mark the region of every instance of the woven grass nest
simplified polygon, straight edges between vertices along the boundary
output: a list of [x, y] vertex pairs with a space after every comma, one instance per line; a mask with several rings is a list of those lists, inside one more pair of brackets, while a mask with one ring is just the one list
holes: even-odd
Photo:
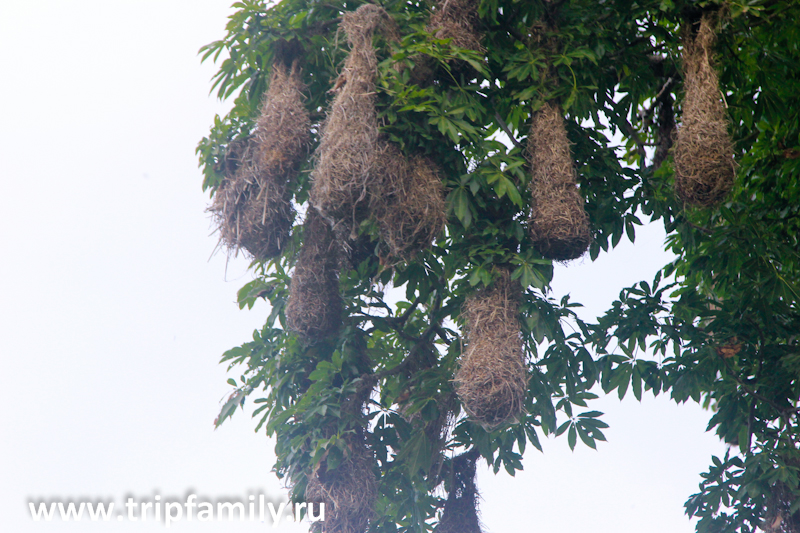
[[[441, 473], [442, 467], [445, 459], [444, 448], [455, 420], [456, 416], [460, 409], [458, 400], [454, 392], [450, 391], [449, 393], [440, 394], [436, 402], [437, 416], [431, 420], [424, 421], [423, 431], [431, 446], [431, 454], [429, 474], [428, 478], [438, 478]], [[409, 412], [415, 398], [412, 392], [407, 399], [399, 404], [398, 411], [408, 423], [413, 425], [423, 421], [423, 415], [421, 411]]]
[[466, 349], [462, 356], [459, 369], [455, 377], [455, 386], [458, 396], [471, 419], [488, 429], [492, 429], [512, 420], [522, 411], [527, 388], [527, 380], [518, 315], [518, 311], [521, 289], [518, 283], [512, 280], [509, 271], [503, 270], [490, 288], [483, 289], [466, 300], [462, 313], [466, 320]]
[[[792, 505], [794, 501], [794, 495], [791, 485], [777, 480], [770, 488], [770, 494], [766, 503], [766, 512], [761, 529], [767, 533], [800, 533], [800, 511], [796, 511], [792, 512]], [[799, 462], [796, 458], [784, 457], [787, 466], [797, 467]]]
[[699, 29], [695, 37], [691, 37], [688, 31], [684, 31], [683, 69], [684, 87], [685, 92], [681, 125], [678, 130], [674, 146], [675, 189], [679, 198], [688, 204], [704, 207], [711, 207], [722, 201], [732, 187], [735, 173], [735, 165], [733, 157], [733, 146], [727, 129], [728, 123], [725, 109], [720, 97], [719, 79], [714, 67], [714, 46], [716, 35], [711, 15], [705, 14], [701, 20]]
[[588, 217], [585, 211], [584, 202], [577, 188], [575, 171], [565, 127], [563, 114], [559, 105], [548, 102], [534, 114], [528, 139], [527, 156], [533, 173], [530, 185], [531, 199], [531, 210], [529, 220], [529, 230], [533, 244], [544, 257], [558, 261], [565, 261], [581, 257], [592, 243]]
[[355, 11], [343, 15], [340, 27], [346, 34], [351, 49], [334, 89], [338, 91], [329, 109], [322, 131], [321, 141], [315, 155], [316, 163], [312, 174], [313, 186], [310, 194], [311, 202], [323, 215], [335, 229], [337, 235], [347, 235], [355, 239], [358, 224], [368, 216], [367, 202], [372, 176], [370, 171], [377, 145], [379, 132], [375, 104], [375, 79], [377, 68], [377, 58], [372, 39], [375, 31], [380, 30], [390, 34], [396, 32], [394, 21], [382, 8], [373, 4], [364, 4]]
[[340, 249], [329, 226], [317, 211], [311, 208], [307, 214], [304, 226], [304, 239], [293, 273], [285, 312], [287, 323], [287, 328], [307, 340], [313, 341], [329, 336], [337, 331], [342, 324], [343, 302], [339, 289], [338, 274]]
[[435, 164], [429, 159], [418, 156], [407, 158], [394, 143], [380, 142], [375, 155], [372, 172], [377, 176], [370, 199], [370, 211], [378, 223], [382, 240], [388, 248], [389, 254], [394, 258], [404, 260], [411, 259], [421, 250], [429, 246], [435, 237], [442, 232], [446, 219], [446, 210], [444, 189]]
[[303, 104], [303, 85], [300, 71], [296, 66], [289, 70], [278, 62], [274, 65], [269, 87], [263, 102], [254, 135], [246, 142], [232, 142], [224, 166], [225, 177], [215, 195], [210, 209], [219, 228], [221, 241], [228, 249], [235, 252], [242, 249], [255, 259], [266, 260], [278, 256], [287, 242], [294, 217], [287, 186], [307, 153], [310, 133], [310, 121], [308, 113]]
[[316, 504], [325, 503], [325, 520], [313, 523], [312, 530], [321, 533], [365, 533], [374, 514], [373, 508], [378, 495], [377, 482], [373, 471], [374, 457], [361, 438], [351, 434], [347, 436], [348, 448], [345, 459], [334, 469], [328, 471], [324, 460], [310, 477], [306, 487], [305, 500]]
[[451, 44], [457, 47], [480, 52], [484, 50], [481, 43], [483, 36], [479, 30], [480, 26], [480, 21], [477, 10], [478, 10], [479, 0], [437, 0], [427, 28], [437, 39], [451, 39]]
[[452, 462], [452, 473], [449, 492], [439, 524], [435, 531], [439, 533], [481, 533], [481, 526], [477, 510], [478, 493], [475, 482], [476, 470], [476, 455], [463, 454], [454, 458]]

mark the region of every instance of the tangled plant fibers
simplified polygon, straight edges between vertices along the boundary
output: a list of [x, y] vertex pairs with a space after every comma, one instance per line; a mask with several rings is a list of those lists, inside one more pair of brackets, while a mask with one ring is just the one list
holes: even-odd
[[676, 128], [673, 104], [673, 100], [670, 94], [665, 94], [661, 99], [658, 105], [658, 111], [657, 120], [658, 128], [656, 148], [652, 163], [653, 171], [657, 170], [662, 164], [667, 157], [674, 141]]
[[529, 229], [534, 245], [543, 256], [552, 260], [565, 261], [583, 256], [591, 241], [588, 217], [584, 208], [584, 202], [576, 186], [576, 174], [570, 150], [562, 112], [560, 106], [548, 102], [533, 116], [526, 154], [531, 165], [532, 177], [530, 185], [531, 197], [531, 211], [529, 221]]
[[481, 44], [483, 34], [479, 31], [480, 21], [477, 11], [479, 0], [437, 0], [427, 28], [437, 39], [450, 39], [453, 46], [480, 52], [484, 50]]
[[234, 177], [237, 171], [248, 158], [248, 148], [250, 145], [250, 138], [233, 139], [228, 145], [224, 156], [215, 166], [216, 171], [223, 173], [223, 184], [229, 183]]
[[377, 483], [373, 471], [374, 457], [361, 438], [349, 435], [347, 439], [348, 448], [345, 459], [334, 470], [327, 470], [324, 460], [310, 477], [306, 489], [305, 498], [307, 502], [325, 503], [325, 520], [314, 523], [312, 527], [315, 531], [323, 533], [364, 533], [368, 528], [373, 515], [373, 509], [377, 496]]
[[329, 336], [338, 330], [342, 322], [343, 304], [338, 284], [339, 247], [329, 226], [315, 209], [310, 208], [305, 221], [303, 243], [291, 280], [289, 296], [285, 312], [288, 329], [296, 333], [307, 340], [315, 340]]
[[688, 31], [684, 31], [683, 72], [685, 94], [683, 104], [682, 124], [678, 130], [674, 148], [675, 189], [679, 198], [689, 204], [706, 207], [712, 206], [720, 202], [732, 187], [735, 172], [732, 143], [727, 130], [727, 119], [725, 109], [720, 99], [719, 79], [713, 65], [714, 44], [716, 37], [710, 16], [706, 14], [702, 18], [697, 36], [692, 38]]
[[521, 289], [517, 281], [512, 281], [509, 272], [504, 270], [491, 287], [484, 289], [467, 299], [462, 312], [466, 320], [466, 351], [462, 354], [461, 365], [455, 377], [455, 387], [461, 402], [472, 420], [490, 430], [514, 418], [522, 411], [527, 385], [527, 379], [524, 364], [518, 310]]
[[375, 79], [377, 68], [377, 56], [372, 44], [374, 30], [386, 28], [394, 30], [394, 22], [383, 9], [373, 4], [364, 4], [355, 11], [344, 15], [340, 27], [345, 31], [351, 49], [336, 85], [339, 89], [332, 103], [323, 127], [321, 141], [316, 153], [316, 162], [312, 177], [311, 202], [333, 226], [337, 234], [354, 238], [358, 223], [365, 218], [371, 177], [370, 173], [379, 132], [375, 108]]
[[481, 528], [477, 510], [477, 504], [478, 494], [475, 482], [476, 470], [476, 455], [468, 453], [454, 457], [452, 464], [452, 476], [451, 485], [440, 522], [436, 530], [437, 533], [481, 533]]
[[794, 501], [794, 497], [790, 486], [782, 482], [778, 481], [770, 488], [771, 494], [767, 501], [766, 508], [766, 514], [762, 528], [767, 533], [800, 533], [800, 511], [792, 512], [792, 505]]
[[211, 207], [219, 227], [222, 241], [229, 249], [236, 250], [243, 247], [254, 259], [265, 260], [278, 256], [289, 236], [294, 214], [287, 192], [288, 181], [292, 178], [306, 153], [309, 140], [309, 115], [303, 104], [303, 85], [299, 70], [295, 66], [289, 73], [283, 65], [275, 63], [269, 87], [266, 93], [254, 135], [238, 162], [236, 173], [223, 181]]
[[436, 236], [442, 231], [446, 218], [444, 190], [435, 165], [431, 160], [417, 156], [407, 159], [395, 144], [387, 142], [381, 142], [375, 156], [373, 171], [377, 176], [373, 194], [370, 195], [370, 210], [378, 223], [382, 240], [388, 246], [390, 255], [395, 258], [406, 260], [410, 259], [421, 250], [428, 247]]
[[398, 412], [411, 426], [423, 422], [423, 430], [431, 449], [430, 465], [428, 478], [439, 478], [445, 457], [443, 451], [457, 414], [460, 409], [458, 399], [453, 391], [446, 393], [439, 392], [435, 402], [436, 414], [435, 419], [425, 420], [421, 409], [411, 412], [413, 408], [419, 408], [413, 404], [420, 399], [415, 396], [413, 387], [407, 398], [399, 404]]

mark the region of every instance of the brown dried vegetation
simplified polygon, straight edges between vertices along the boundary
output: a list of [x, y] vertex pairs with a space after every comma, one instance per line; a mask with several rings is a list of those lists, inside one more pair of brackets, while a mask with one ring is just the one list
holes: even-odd
[[521, 288], [517, 282], [512, 280], [508, 271], [503, 271], [491, 287], [481, 290], [466, 301], [462, 312], [466, 320], [466, 351], [462, 354], [461, 365], [455, 377], [456, 392], [471, 419], [489, 429], [494, 428], [515, 418], [522, 410], [527, 388], [527, 380], [518, 313]]
[[476, 456], [468, 453], [455, 457], [452, 462], [452, 471], [451, 486], [441, 519], [436, 530], [437, 533], [481, 533], [481, 527], [477, 510], [478, 493], [475, 482], [476, 470]]
[[771, 495], [767, 501], [766, 512], [762, 528], [765, 533], [800, 533], [800, 511], [792, 512], [791, 508], [795, 498], [790, 486], [782, 482], [778, 481], [771, 488]]
[[438, 0], [431, 16], [427, 29], [438, 39], [452, 39], [451, 44], [457, 47], [480, 52], [484, 50], [481, 43], [483, 36], [479, 30], [480, 26], [480, 20], [478, 16], [478, 0]]
[[355, 238], [357, 226], [367, 215], [368, 196], [373, 176], [370, 172], [377, 145], [379, 132], [375, 107], [375, 79], [377, 67], [377, 57], [372, 42], [374, 32], [379, 29], [392, 34], [396, 31], [394, 22], [381, 7], [371, 4], [364, 4], [355, 11], [344, 15], [340, 27], [346, 34], [351, 49], [335, 87], [338, 91], [332, 103], [323, 127], [321, 141], [316, 153], [316, 164], [312, 176], [311, 202], [323, 215], [334, 228], [337, 234]]
[[544, 257], [559, 261], [565, 261], [581, 257], [586, 251], [591, 241], [588, 217], [584, 208], [584, 202], [576, 186], [576, 174], [560, 106], [547, 102], [533, 116], [527, 150], [532, 172], [530, 188], [532, 198], [529, 228], [534, 245]]
[[430, 445], [431, 450], [430, 465], [428, 479], [438, 479], [441, 473], [443, 463], [445, 458], [444, 451], [445, 446], [456, 417], [460, 409], [458, 399], [454, 392], [440, 393], [436, 400], [436, 417], [426, 421], [421, 410], [410, 412], [415, 400], [413, 392], [409, 391], [399, 403], [398, 411], [408, 423], [414, 425], [423, 422], [423, 431]]
[[719, 79], [714, 68], [714, 45], [716, 38], [711, 16], [706, 14], [701, 20], [699, 30], [695, 38], [688, 35], [688, 30], [684, 34], [683, 67], [684, 91], [682, 123], [677, 132], [674, 149], [675, 186], [678, 197], [685, 202], [696, 206], [709, 207], [718, 204], [732, 188], [735, 171], [732, 142], [728, 133], [726, 112], [720, 97]]
[[315, 340], [329, 336], [338, 330], [342, 323], [343, 304], [338, 281], [339, 253], [340, 249], [329, 226], [315, 209], [310, 208], [304, 224], [303, 244], [292, 277], [289, 296], [285, 312], [288, 329], [308, 340]]
[[287, 191], [288, 181], [292, 179], [307, 152], [310, 133], [310, 121], [308, 113], [303, 104], [303, 85], [299, 69], [295, 66], [289, 71], [281, 64], [276, 62], [253, 137], [245, 145], [241, 142], [231, 144], [224, 166], [225, 178], [216, 193], [210, 209], [219, 228], [221, 241], [231, 250], [245, 249], [254, 259], [266, 260], [278, 256], [288, 240], [294, 214]]
[[443, 229], [446, 217], [444, 191], [436, 166], [431, 160], [417, 156], [406, 158], [395, 144], [382, 141], [374, 159], [373, 173], [377, 176], [373, 194], [370, 195], [370, 211], [378, 223], [382, 240], [387, 245], [391, 256], [398, 259], [408, 260], [421, 250], [429, 246], [433, 240]]
[[336, 469], [328, 470], [324, 460], [309, 478], [305, 494], [306, 502], [325, 503], [325, 520], [313, 523], [312, 530], [324, 533], [362, 533], [366, 531], [373, 516], [373, 507], [377, 498], [377, 483], [373, 470], [375, 459], [361, 437], [349, 434], [346, 438], [348, 446], [348, 454]]

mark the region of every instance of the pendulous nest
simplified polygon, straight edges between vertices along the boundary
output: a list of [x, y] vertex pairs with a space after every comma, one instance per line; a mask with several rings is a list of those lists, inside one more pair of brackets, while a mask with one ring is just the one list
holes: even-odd
[[455, 387], [462, 404], [472, 420], [488, 429], [492, 429], [514, 419], [522, 411], [527, 387], [527, 380], [518, 313], [521, 289], [518, 283], [512, 280], [509, 271], [501, 270], [500, 276], [491, 287], [482, 290], [467, 299], [462, 312], [466, 320], [466, 350], [462, 355], [460, 367], [455, 377]]
[[532, 176], [530, 185], [531, 199], [531, 211], [529, 219], [529, 229], [534, 246], [544, 257], [558, 261], [566, 261], [580, 257], [586, 252], [591, 241], [589, 222], [584, 206], [584, 201], [577, 188], [575, 170], [560, 106], [547, 102], [534, 114], [528, 139], [527, 156], [531, 166]]
[[682, 109], [682, 123], [677, 132], [674, 148], [675, 189], [679, 198], [689, 204], [709, 208], [719, 203], [732, 188], [735, 172], [732, 143], [727, 129], [728, 123], [725, 109], [720, 97], [719, 79], [714, 67], [714, 45], [716, 37], [710, 14], [704, 14], [697, 34], [693, 39], [687, 30], [684, 35], [683, 74], [685, 94]]
[[221, 241], [231, 250], [243, 249], [256, 260], [266, 260], [278, 256], [288, 240], [294, 216], [287, 185], [296, 173], [307, 152], [310, 134], [310, 121], [308, 113], [303, 104], [303, 85], [299, 68], [295, 66], [289, 72], [282, 64], [275, 62], [269, 87], [264, 99], [254, 134], [245, 145], [241, 142], [231, 144], [223, 166], [225, 176], [210, 208], [219, 227]]
[[324, 460], [309, 478], [305, 494], [306, 502], [325, 503], [325, 520], [312, 524], [312, 530], [321, 533], [364, 533], [368, 528], [374, 512], [373, 508], [378, 495], [377, 482], [373, 471], [374, 457], [361, 438], [354, 435], [347, 435], [348, 450], [344, 459], [335, 469], [328, 470]]
[[288, 329], [309, 341], [317, 340], [329, 336], [339, 330], [342, 322], [343, 302], [339, 289], [338, 274], [340, 249], [328, 224], [315, 209], [310, 208], [305, 220], [303, 232], [303, 244], [293, 272], [285, 313]]
[[480, 30], [480, 20], [478, 14], [479, 0], [437, 0], [427, 28], [437, 39], [450, 39], [453, 46], [480, 52], [484, 50], [481, 43], [483, 36]]
[[397, 146], [388, 142], [381, 142], [376, 153], [372, 172], [377, 176], [374, 188], [374, 193], [370, 195], [370, 211], [379, 225], [381, 238], [388, 247], [390, 255], [394, 258], [404, 260], [412, 259], [420, 250], [427, 248], [438, 234], [443, 230], [446, 218], [444, 189], [435, 164], [427, 158], [416, 156], [409, 158], [405, 157]]
[[800, 533], [800, 511], [792, 512], [791, 508], [794, 501], [794, 497], [790, 486], [782, 482], [778, 481], [770, 489], [771, 494], [767, 502], [763, 526], [760, 528], [767, 533]]
[[476, 454], [467, 453], [454, 458], [451, 463], [452, 473], [448, 495], [440, 522], [435, 533], [481, 533], [481, 527], [477, 509], [478, 492], [475, 484], [476, 470]]
[[379, 130], [375, 106], [375, 78], [377, 70], [377, 57], [372, 42], [374, 31], [379, 30], [391, 35], [396, 31], [394, 22], [382, 8], [373, 4], [364, 4], [355, 11], [343, 15], [340, 27], [346, 34], [351, 49], [333, 91], [337, 91], [323, 126], [321, 141], [316, 153], [316, 162], [312, 177], [311, 203], [318, 209], [334, 228], [337, 234], [355, 238], [358, 224], [366, 218], [369, 191], [373, 177], [370, 173], [378, 140]]
[[445, 447], [456, 416], [460, 409], [458, 398], [452, 390], [446, 393], [439, 392], [436, 402], [436, 417], [425, 421], [421, 411], [409, 412], [416, 398], [411, 390], [407, 399], [400, 402], [398, 409], [399, 414], [411, 425], [424, 424], [422, 429], [431, 447], [430, 465], [428, 480], [439, 480], [445, 458]]

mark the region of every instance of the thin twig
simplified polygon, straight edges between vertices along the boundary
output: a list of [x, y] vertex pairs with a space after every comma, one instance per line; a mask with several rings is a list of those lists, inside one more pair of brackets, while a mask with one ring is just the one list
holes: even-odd
[[511, 132], [508, 126], [499, 113], [500, 112], [495, 111], [495, 117], [499, 125], [509, 138], [516, 147], [520, 148], [523, 152], [526, 148], [518, 141], [516, 139]]

